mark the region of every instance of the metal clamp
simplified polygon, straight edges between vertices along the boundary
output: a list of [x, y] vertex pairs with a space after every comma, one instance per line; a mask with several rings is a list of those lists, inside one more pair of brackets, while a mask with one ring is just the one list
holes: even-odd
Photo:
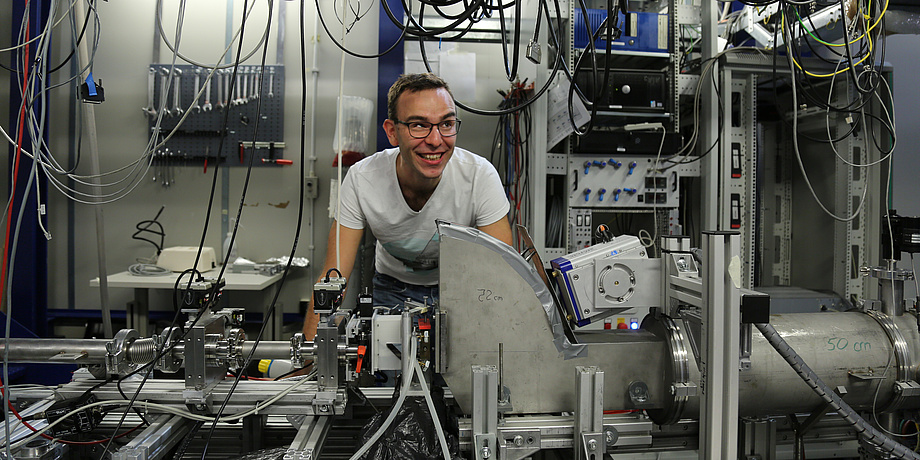
[[293, 366], [299, 368], [304, 366], [304, 359], [302, 349], [304, 342], [304, 337], [303, 333], [296, 333], [290, 338], [291, 350], [291, 359]]
[[111, 375], [114, 374], [123, 375], [132, 371], [137, 367], [128, 358], [128, 348], [134, 341], [140, 337], [139, 333], [133, 329], [122, 329], [117, 332], [112, 340], [106, 344], [106, 350], [107, 352], [105, 360], [107, 373]]
[[888, 411], [902, 408], [907, 400], [920, 392], [920, 386], [913, 380], [911, 371], [913, 364], [910, 354], [910, 350], [907, 343], [891, 316], [875, 310], [868, 310], [864, 312], [876, 321], [883, 329], [891, 342], [897, 363], [897, 382], [894, 389], [895, 395], [891, 402], [881, 410]]
[[246, 365], [246, 357], [243, 352], [243, 344], [247, 338], [244, 330], [237, 328], [233, 328], [228, 333], [226, 341], [226, 349], [227, 353], [226, 360], [231, 369], [239, 369]]
[[879, 279], [907, 281], [915, 279], [913, 271], [904, 269], [891, 269], [884, 267], [873, 267], [863, 266], [858, 269], [861, 275]]
[[655, 423], [663, 425], [676, 423], [681, 417], [688, 399], [697, 395], [698, 387], [690, 381], [689, 354], [685, 344], [682, 330], [672, 318], [665, 316], [660, 316], [658, 320], [648, 319], [641, 325], [642, 329], [647, 329], [656, 335], [665, 339], [671, 354], [671, 365], [666, 376], [671, 382], [671, 391], [672, 399], [665, 409], [648, 410], [649, 415]]
[[[172, 348], [174, 344], [180, 340], [182, 336], [182, 330], [178, 327], [165, 328], [158, 337], [157, 350], [167, 350]], [[167, 373], [174, 373], [179, 371], [182, 367], [183, 360], [173, 352], [165, 353], [159, 358], [157, 365], [158, 369]]]

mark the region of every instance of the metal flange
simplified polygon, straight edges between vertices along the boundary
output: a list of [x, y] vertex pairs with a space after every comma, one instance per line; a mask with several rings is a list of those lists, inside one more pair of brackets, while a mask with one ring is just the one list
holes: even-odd
[[689, 397], [697, 395], [697, 386], [690, 381], [689, 356], [685, 343], [682, 330], [674, 320], [668, 316], [660, 315], [657, 319], [651, 315], [643, 321], [641, 328], [649, 331], [665, 340], [671, 355], [671, 364], [665, 377], [665, 388], [670, 388], [671, 399], [665, 408], [646, 411], [650, 418], [659, 425], [673, 424], [680, 420]]
[[890, 411], [902, 408], [907, 400], [917, 395], [919, 387], [913, 379], [911, 370], [913, 366], [909, 347], [907, 343], [891, 316], [875, 310], [868, 310], [864, 312], [876, 321], [883, 329], [891, 342], [895, 358], [897, 362], [897, 379], [894, 390], [895, 395], [891, 402], [881, 410]]

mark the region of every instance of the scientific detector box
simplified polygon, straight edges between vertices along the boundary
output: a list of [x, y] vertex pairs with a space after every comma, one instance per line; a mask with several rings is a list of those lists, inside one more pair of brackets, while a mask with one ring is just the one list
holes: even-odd
[[[177, 247], [172, 247], [163, 249], [158, 258], [157, 265], [175, 272], [181, 272], [193, 268], [198, 251], [198, 247], [181, 246]], [[199, 272], [204, 272], [213, 269], [217, 265], [215, 251], [213, 247], [204, 247], [201, 251], [201, 255], [196, 268]]]

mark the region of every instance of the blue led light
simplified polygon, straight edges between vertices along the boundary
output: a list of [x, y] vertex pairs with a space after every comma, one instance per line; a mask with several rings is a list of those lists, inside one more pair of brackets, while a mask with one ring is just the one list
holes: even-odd
[[630, 329], [635, 330], [639, 329], [639, 323], [637, 322], [631, 322], [630, 325]]

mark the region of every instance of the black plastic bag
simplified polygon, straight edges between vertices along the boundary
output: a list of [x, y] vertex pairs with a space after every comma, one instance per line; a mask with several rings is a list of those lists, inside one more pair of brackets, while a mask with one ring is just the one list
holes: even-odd
[[[424, 397], [420, 396], [406, 397], [396, 417], [376, 443], [360, 458], [366, 460], [443, 460], [443, 454], [434, 424]], [[448, 410], [443, 398], [443, 390], [435, 386], [430, 392], [445, 434], [452, 459], [459, 459], [459, 444], [457, 440], [458, 429], [455, 418], [448, 417]], [[361, 434], [362, 445], [367, 443], [383, 423], [391, 411], [387, 410], [376, 414], [363, 426]], [[394, 394], [394, 405], [399, 394]]]

